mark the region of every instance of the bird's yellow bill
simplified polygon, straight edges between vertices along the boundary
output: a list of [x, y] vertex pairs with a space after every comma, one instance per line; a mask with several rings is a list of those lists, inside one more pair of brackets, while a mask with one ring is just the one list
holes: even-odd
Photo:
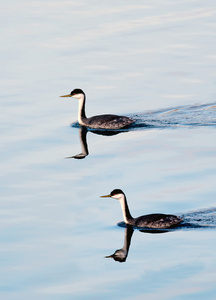
[[71, 94], [66, 95], [60, 96], [61, 97], [71, 97]]
[[113, 253], [112, 255], [106, 256], [104, 257], [107, 258], [113, 258], [114, 257]]
[[110, 197], [112, 196], [110, 195], [105, 195], [103, 196], [99, 196], [103, 198]]

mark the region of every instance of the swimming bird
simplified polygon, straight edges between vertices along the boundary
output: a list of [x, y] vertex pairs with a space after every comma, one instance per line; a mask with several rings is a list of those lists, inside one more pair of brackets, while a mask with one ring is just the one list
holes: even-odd
[[144, 215], [136, 218], [133, 218], [130, 213], [126, 198], [126, 197], [123, 191], [119, 189], [114, 189], [109, 195], [101, 196], [102, 197], [110, 197], [119, 200], [120, 202], [123, 214], [124, 222], [129, 225], [131, 225], [137, 227], [160, 228], [168, 228], [176, 226], [182, 222], [183, 221], [180, 217], [173, 215], [163, 214], [159, 213], [153, 214]]
[[70, 97], [75, 98], [79, 100], [78, 119], [79, 125], [84, 126], [92, 128], [103, 129], [119, 129], [127, 127], [132, 124], [134, 120], [130, 118], [125, 116], [113, 115], [111, 114], [99, 115], [88, 118], [86, 117], [85, 108], [86, 95], [85, 94], [81, 89], [74, 89], [70, 94], [61, 96], [59, 97]]

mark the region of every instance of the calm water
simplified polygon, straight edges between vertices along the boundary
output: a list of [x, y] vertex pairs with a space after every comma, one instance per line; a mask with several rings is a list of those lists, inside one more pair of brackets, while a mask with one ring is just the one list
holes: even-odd
[[[0, 115], [1, 139], [0, 266], [0, 299], [145, 299], [155, 300], [160, 299], [216, 299], [216, 138], [216, 91], [215, 87], [216, 11], [215, 1], [190, 0], [186, 1], [126, 1], [115, 2], [85, 1], [13, 1], [3, 3], [1, 10], [1, 104]], [[108, 194], [115, 188], [122, 188], [126, 193], [133, 216], [155, 212], [178, 214], [193, 226], [185, 227], [158, 234], [136, 230], [132, 232], [116, 224], [123, 220], [119, 203], [113, 199], [100, 199], [100, 195]], [[77, 86], [87, 93], [87, 114], [118, 113], [136, 117], [136, 126], [113, 135], [103, 135], [90, 131], [82, 131], [77, 125], [77, 100], [62, 100], [59, 96], [68, 93]], [[84, 159], [72, 158], [83, 152]], [[124, 262], [120, 263], [116, 259], [119, 254]], [[104, 258], [115, 253], [114, 258]], [[123, 248], [128, 251], [115, 251]]]

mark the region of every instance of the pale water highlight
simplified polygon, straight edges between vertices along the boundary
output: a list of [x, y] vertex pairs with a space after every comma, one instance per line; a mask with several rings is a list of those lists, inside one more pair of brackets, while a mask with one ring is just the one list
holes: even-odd
[[[216, 30], [216, 6], [214, 0], [158, 1], [144, 2], [140, 0], [130, 1], [59, 1], [11, 0], [1, 4], [1, 38], [0, 55], [1, 59], [0, 134], [1, 141], [0, 154], [0, 194], [0, 298], [7, 300], [27, 300], [31, 299], [50, 300], [108, 300], [112, 299], [127, 300], [204, 300], [215, 300], [216, 290], [216, 240], [215, 217], [216, 195], [216, 130], [215, 126]], [[119, 187], [126, 192], [130, 201], [132, 216], [154, 213], [179, 214], [191, 225], [161, 233], [141, 231], [117, 226], [122, 217], [120, 209], [114, 199], [104, 201], [99, 196]], [[93, 131], [69, 124], [77, 120], [77, 101], [63, 101], [58, 96], [76, 87], [82, 88], [88, 94], [87, 115], [113, 114], [130, 116], [136, 119], [135, 125], [122, 131]]]

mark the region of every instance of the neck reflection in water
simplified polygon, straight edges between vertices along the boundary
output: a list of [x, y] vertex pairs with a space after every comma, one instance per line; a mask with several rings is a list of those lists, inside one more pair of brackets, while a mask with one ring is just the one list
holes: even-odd
[[[131, 243], [131, 239], [134, 231], [133, 226], [127, 225], [123, 222], [122, 222], [117, 225], [124, 227], [125, 227], [124, 242], [123, 246], [121, 249], [117, 249], [112, 255], [106, 256], [104, 257], [107, 258], [112, 258], [116, 261], [121, 262], [125, 262], [127, 258], [129, 251], [129, 250]], [[141, 232], [156, 234], [168, 232], [168, 230], [159, 230], [155, 229], [157, 230], [138, 230]]]
[[126, 131], [120, 131], [102, 130], [90, 130], [86, 127], [84, 126], [80, 126], [79, 131], [79, 136], [82, 152], [73, 156], [67, 157], [65, 158], [83, 159], [87, 156], [89, 155], [87, 139], [87, 132], [89, 131], [95, 134], [100, 135], [107, 136], [111, 136], [116, 135], [123, 132], [128, 132]]

